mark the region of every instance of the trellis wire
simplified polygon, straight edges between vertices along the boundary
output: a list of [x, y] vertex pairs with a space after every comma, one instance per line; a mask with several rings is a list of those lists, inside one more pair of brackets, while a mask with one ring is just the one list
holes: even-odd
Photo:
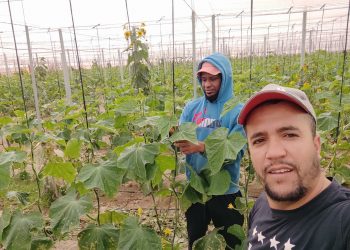
[[[250, 68], [249, 79], [251, 83], [252, 80], [252, 53], [253, 45], [252, 41], [253, 27], [253, 0], [251, 0], [251, 5], [250, 22]], [[253, 88], [249, 88], [251, 92], [251, 90]]]
[[79, 72], [80, 82], [82, 92], [83, 102], [84, 112], [85, 116], [85, 120], [87, 129], [89, 129], [89, 127], [87, 111], [86, 103], [84, 89], [82, 73], [80, 61], [78, 48], [76, 36], [74, 19], [73, 15], [73, 11], [72, 7], [71, 0], [69, 0], [71, 17], [72, 21], [74, 36], [74, 41], [75, 43], [77, 60]]
[[8, 6], [11, 23], [12, 33], [14, 42], [16, 58], [18, 70], [20, 81], [21, 91], [23, 103], [24, 112], [25, 112], [26, 123], [28, 128], [29, 128], [29, 124], [27, 110], [26, 103], [25, 99], [23, 82], [21, 68], [19, 61], [18, 51], [16, 39], [13, 22], [11, 9], [10, 2], [9, 0], [8, 1]]

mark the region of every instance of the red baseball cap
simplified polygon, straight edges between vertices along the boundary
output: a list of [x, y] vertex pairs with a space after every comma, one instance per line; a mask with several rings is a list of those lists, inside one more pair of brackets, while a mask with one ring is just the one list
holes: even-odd
[[216, 75], [220, 73], [221, 73], [220, 70], [210, 63], [208, 62], [204, 62], [199, 70], [198, 69], [197, 75], [198, 75], [203, 72], [204, 72], [208, 73], [212, 75]]
[[312, 105], [309, 100], [306, 94], [302, 91], [298, 89], [294, 88], [285, 87], [275, 84], [268, 84], [262, 89], [251, 97], [248, 100], [243, 107], [238, 117], [238, 123], [242, 125], [246, 125], [246, 120], [251, 111], [258, 106], [263, 103], [270, 100], [283, 100], [291, 102], [295, 104], [300, 107], [312, 116], [316, 124], [316, 115]]

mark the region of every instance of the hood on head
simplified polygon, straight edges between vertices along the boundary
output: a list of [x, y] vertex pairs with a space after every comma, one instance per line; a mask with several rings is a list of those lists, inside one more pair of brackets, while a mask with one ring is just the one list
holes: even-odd
[[[233, 97], [233, 86], [232, 67], [230, 62], [228, 58], [222, 54], [220, 53], [214, 53], [206, 57], [201, 61], [200, 62], [198, 66], [198, 72], [202, 67], [202, 65], [206, 62], [208, 62], [215, 66], [215, 67], [221, 71], [222, 77], [221, 85], [218, 96], [216, 102], [225, 102], [231, 98]], [[202, 88], [202, 85], [201, 80], [199, 75], [197, 75], [197, 78], [200, 85]]]

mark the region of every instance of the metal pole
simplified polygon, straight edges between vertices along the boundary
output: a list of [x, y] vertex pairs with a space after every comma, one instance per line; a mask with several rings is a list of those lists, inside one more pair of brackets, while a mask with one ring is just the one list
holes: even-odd
[[192, 56], [193, 74], [192, 80], [193, 86], [193, 96], [195, 100], [197, 97], [197, 93], [196, 88], [197, 90], [197, 85], [196, 70], [197, 72], [196, 65], [196, 35], [195, 37], [196, 29], [195, 24], [196, 18], [196, 14], [193, 10], [192, 13]]
[[303, 69], [305, 56], [305, 51], [306, 33], [306, 27], [307, 13], [305, 10], [303, 13], [302, 36], [301, 51], [300, 67], [301, 69], [301, 78], [299, 84], [300, 85], [304, 84], [303, 83], [304, 71]]
[[38, 91], [37, 86], [34, 70], [33, 63], [33, 59], [31, 46], [30, 42], [28, 26], [26, 24], [25, 26], [26, 36], [28, 49], [29, 59], [29, 64], [31, 76], [33, 93], [34, 97], [34, 101], [36, 113], [37, 120], [39, 121], [39, 125], [41, 122], [41, 117], [39, 107]]
[[215, 24], [215, 15], [212, 15], [212, 53], [216, 52], [216, 39]]
[[66, 105], [69, 105], [69, 107], [72, 103], [71, 96], [70, 79], [69, 70], [67, 66], [64, 43], [61, 29], [58, 29], [59, 33], [61, 48], [61, 57], [63, 73], [64, 77], [64, 81], [66, 96]]

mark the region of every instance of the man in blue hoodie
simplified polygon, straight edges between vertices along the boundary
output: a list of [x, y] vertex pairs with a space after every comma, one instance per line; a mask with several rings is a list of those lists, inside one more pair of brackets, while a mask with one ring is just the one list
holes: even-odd
[[[194, 144], [188, 141], [178, 141], [174, 144], [186, 155], [186, 162], [199, 174], [207, 164], [207, 159], [205, 155], [205, 146], [204, 141], [209, 134], [219, 127], [225, 127], [229, 129], [229, 133], [234, 132], [239, 132], [243, 133], [243, 128], [237, 124], [237, 118], [243, 105], [238, 105], [228, 112], [223, 117], [221, 114], [224, 104], [233, 97], [233, 90], [232, 67], [230, 62], [227, 57], [219, 53], [215, 53], [201, 60], [198, 67], [197, 77], [205, 95], [187, 103], [180, 118], [180, 124], [186, 122], [193, 122], [197, 124], [197, 134], [198, 144]], [[185, 213], [187, 221], [187, 228], [189, 243], [189, 249], [192, 249], [193, 242], [205, 235], [211, 219], [216, 228], [223, 227], [223, 230], [219, 231], [224, 237], [228, 246], [232, 248], [240, 242], [236, 237], [226, 232], [227, 228], [234, 224], [242, 225], [244, 218], [237, 210], [231, 209], [229, 204], [234, 204], [235, 198], [241, 196], [238, 185], [240, 170], [240, 162], [243, 155], [243, 150], [238, 155], [236, 160], [230, 164], [225, 165], [224, 169], [228, 170], [231, 176], [231, 183], [229, 188], [225, 194], [214, 196], [204, 204], [200, 203], [194, 203]], [[186, 169], [187, 178], [190, 179], [190, 171]]]

